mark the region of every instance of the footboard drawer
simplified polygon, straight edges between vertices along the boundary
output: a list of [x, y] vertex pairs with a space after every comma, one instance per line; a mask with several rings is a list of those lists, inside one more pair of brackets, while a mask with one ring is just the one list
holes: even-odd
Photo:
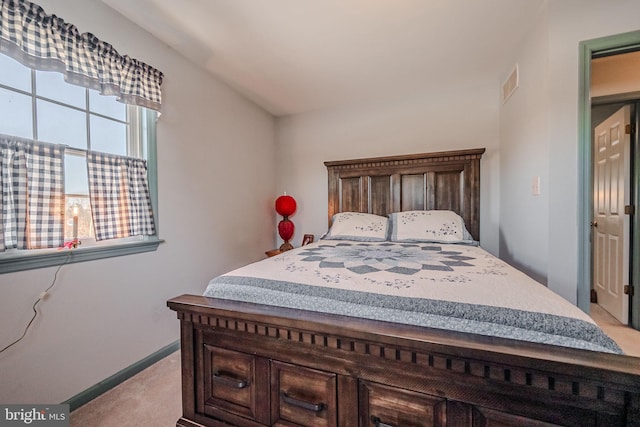
[[204, 413], [210, 416], [220, 417], [220, 409], [252, 420], [263, 423], [269, 420], [263, 420], [265, 411], [258, 409], [261, 399], [268, 399], [269, 391], [265, 381], [260, 378], [268, 378], [268, 366], [267, 362], [252, 355], [220, 348], [205, 344], [203, 348], [204, 353], [203, 362], [204, 366], [203, 385], [203, 395]]
[[360, 427], [377, 427], [392, 426], [415, 427], [432, 426], [436, 427], [446, 425], [446, 399], [366, 381], [361, 381], [359, 385], [359, 401]]
[[331, 427], [337, 425], [337, 382], [335, 374], [280, 362], [271, 361], [272, 425], [297, 425], [309, 427]]

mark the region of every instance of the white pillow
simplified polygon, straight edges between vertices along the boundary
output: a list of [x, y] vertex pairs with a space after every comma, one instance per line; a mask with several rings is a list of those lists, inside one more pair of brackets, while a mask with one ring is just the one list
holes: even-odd
[[343, 212], [333, 215], [331, 228], [324, 238], [330, 240], [345, 240], [368, 241], [387, 241], [388, 219], [389, 218], [373, 214], [354, 212]]
[[473, 239], [464, 224], [464, 220], [455, 212], [446, 210], [421, 210], [419, 211], [409, 211], [393, 213], [390, 216], [392, 227], [390, 240], [397, 242], [425, 242], [448, 243], [473, 243]]

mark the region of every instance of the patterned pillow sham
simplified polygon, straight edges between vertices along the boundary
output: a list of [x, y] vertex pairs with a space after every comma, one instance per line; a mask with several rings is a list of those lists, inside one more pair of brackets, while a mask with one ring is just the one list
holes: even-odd
[[424, 242], [447, 243], [462, 243], [473, 244], [474, 242], [472, 237], [464, 225], [464, 221], [459, 215], [452, 211], [444, 210], [422, 210], [420, 211], [409, 211], [393, 213], [390, 215], [391, 229], [391, 233], [390, 240], [397, 242]]
[[333, 215], [331, 228], [323, 238], [329, 240], [344, 240], [367, 241], [386, 241], [388, 229], [388, 218], [381, 216], [372, 214], [355, 212], [344, 212]]

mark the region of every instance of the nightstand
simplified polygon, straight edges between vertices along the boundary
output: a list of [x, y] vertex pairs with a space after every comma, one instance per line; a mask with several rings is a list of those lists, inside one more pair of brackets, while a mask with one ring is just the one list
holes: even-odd
[[279, 249], [274, 249], [272, 250], [266, 251], [265, 253], [268, 257], [272, 257], [281, 253], [283, 252]]

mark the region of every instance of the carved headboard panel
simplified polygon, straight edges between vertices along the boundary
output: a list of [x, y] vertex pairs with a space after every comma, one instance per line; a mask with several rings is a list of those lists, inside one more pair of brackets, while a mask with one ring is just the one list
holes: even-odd
[[351, 160], [325, 162], [328, 172], [328, 213], [329, 225], [334, 214], [341, 212], [363, 212], [386, 216], [394, 212], [413, 210], [451, 210], [462, 216], [468, 230], [477, 241], [480, 237], [480, 160], [485, 148], [476, 149]]

